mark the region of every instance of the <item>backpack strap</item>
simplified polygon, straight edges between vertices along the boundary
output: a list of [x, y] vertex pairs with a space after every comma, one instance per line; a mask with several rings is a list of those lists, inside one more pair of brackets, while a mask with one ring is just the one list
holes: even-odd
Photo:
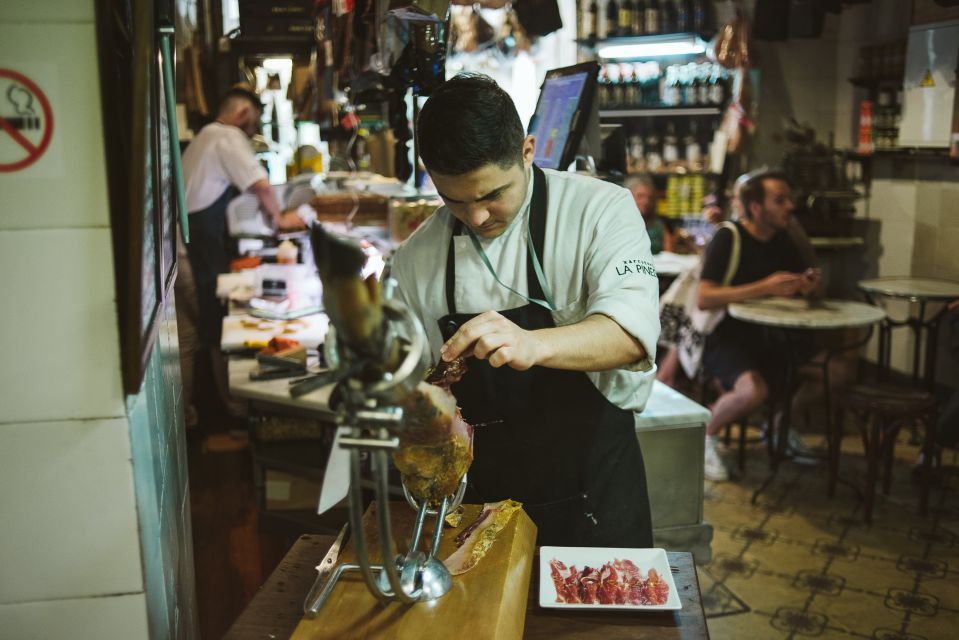
[[740, 261], [741, 239], [738, 228], [733, 222], [728, 221], [721, 223], [720, 227], [729, 229], [732, 235], [732, 243], [730, 257], [722, 283], [723, 287], [729, 286], [739, 267]]

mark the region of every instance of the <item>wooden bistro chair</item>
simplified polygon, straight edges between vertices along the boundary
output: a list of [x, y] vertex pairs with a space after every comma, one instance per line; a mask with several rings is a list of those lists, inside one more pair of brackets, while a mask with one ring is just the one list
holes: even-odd
[[[917, 388], [886, 383], [854, 384], [844, 392], [842, 403], [845, 413], [851, 416], [856, 423], [862, 437], [867, 467], [864, 495], [864, 520], [871, 524], [875, 493], [875, 486], [881, 471], [883, 495], [889, 495], [895, 444], [899, 432], [903, 425], [921, 423], [924, 427], [924, 437], [922, 442], [923, 462], [920, 491], [920, 514], [925, 516], [928, 508], [928, 499], [932, 470], [933, 451], [936, 434], [936, 400], [932, 393]], [[835, 490], [836, 474], [830, 474], [830, 494]]]

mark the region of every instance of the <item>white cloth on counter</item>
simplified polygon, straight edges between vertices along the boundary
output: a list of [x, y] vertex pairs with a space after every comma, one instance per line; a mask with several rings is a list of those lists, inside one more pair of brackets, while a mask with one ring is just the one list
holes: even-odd
[[[585, 374], [614, 405], [633, 411], [642, 411], [652, 387], [656, 347], [660, 329], [658, 305], [659, 286], [645, 226], [630, 193], [621, 187], [577, 174], [545, 170], [548, 208], [544, 253], [540, 260], [557, 309], [551, 312], [557, 327], [577, 323], [590, 315], [601, 314], [610, 317], [643, 344], [648, 357], [625, 368]], [[451, 232], [455, 220], [445, 205], [423, 223], [393, 256], [392, 273], [398, 283], [398, 295], [424, 323], [434, 363], [443, 342], [437, 320], [448, 313], [445, 290], [445, 267]], [[456, 258], [455, 301], [458, 313], [473, 313], [514, 308], [527, 304], [527, 300], [496, 283], [466, 234], [453, 238]], [[528, 294], [526, 271], [528, 212], [534, 182], [531, 178], [525, 204], [510, 226], [498, 238], [480, 240], [492, 266], [501, 280], [521, 293]]]
[[274, 230], [271, 224], [269, 215], [261, 210], [259, 199], [256, 194], [247, 192], [239, 195], [231, 200], [228, 205], [226, 215], [228, 233], [232, 237], [261, 237], [274, 235]]
[[[272, 225], [270, 215], [262, 210], [260, 200], [256, 194], [248, 192], [241, 194], [230, 201], [227, 207], [226, 217], [228, 233], [232, 237], [265, 237], [275, 235], [276, 231]], [[317, 212], [308, 204], [301, 204], [293, 210], [308, 228], [317, 220]], [[279, 188], [271, 187], [276, 192]]]
[[183, 172], [188, 178], [186, 182], [186, 206], [189, 213], [201, 211], [213, 204], [231, 185], [243, 193], [255, 183], [268, 177], [267, 173], [257, 160], [249, 139], [243, 131], [237, 127], [217, 122], [205, 125], [183, 153]]

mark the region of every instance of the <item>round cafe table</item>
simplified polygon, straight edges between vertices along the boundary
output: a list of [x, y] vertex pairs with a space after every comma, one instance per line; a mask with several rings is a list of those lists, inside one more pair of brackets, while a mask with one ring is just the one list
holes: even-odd
[[778, 426], [778, 438], [768, 438], [770, 459], [770, 474], [752, 496], [753, 503], [775, 478], [781, 461], [785, 459], [788, 434], [791, 427], [791, 408], [793, 396], [793, 385], [797, 369], [801, 365], [796, 354], [796, 334], [801, 331], [855, 328], [868, 328], [867, 336], [853, 343], [829, 349], [822, 366], [824, 389], [824, 405], [826, 417], [830, 487], [834, 487], [837, 476], [840, 439], [835, 432], [841, 433], [840, 429], [833, 430], [828, 379], [828, 365], [831, 358], [839, 352], [861, 347], [868, 342], [875, 324], [886, 318], [886, 312], [878, 307], [860, 302], [829, 299], [814, 302], [801, 298], [770, 297], [728, 305], [728, 313], [731, 317], [772, 330], [781, 331], [786, 338], [788, 358], [784, 365], [784, 392], [782, 400], [782, 417]]
[[[914, 342], [913, 357], [913, 383], [918, 386], [921, 380], [923, 386], [930, 391], [934, 389], [939, 326], [946, 310], [945, 304], [959, 298], [959, 282], [929, 278], [907, 277], [886, 277], [859, 281], [858, 286], [872, 303], [878, 297], [898, 299], [918, 304], [918, 315], [910, 316], [903, 320], [895, 320], [887, 317], [881, 326], [878, 356], [881, 374], [884, 378], [888, 374], [891, 348], [891, 329], [904, 326], [911, 327]], [[925, 365], [920, 376], [920, 356], [925, 332]], [[941, 308], [926, 318], [928, 304], [942, 304]]]

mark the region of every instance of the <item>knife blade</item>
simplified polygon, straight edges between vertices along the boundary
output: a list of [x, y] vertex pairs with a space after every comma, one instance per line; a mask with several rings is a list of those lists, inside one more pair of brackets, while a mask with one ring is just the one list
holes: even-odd
[[303, 608], [304, 613], [309, 617], [315, 616], [318, 611], [317, 602], [325, 584], [337, 563], [338, 557], [343, 546], [349, 539], [349, 523], [345, 523], [338, 536], [319, 565], [316, 567], [318, 574], [304, 601]]

